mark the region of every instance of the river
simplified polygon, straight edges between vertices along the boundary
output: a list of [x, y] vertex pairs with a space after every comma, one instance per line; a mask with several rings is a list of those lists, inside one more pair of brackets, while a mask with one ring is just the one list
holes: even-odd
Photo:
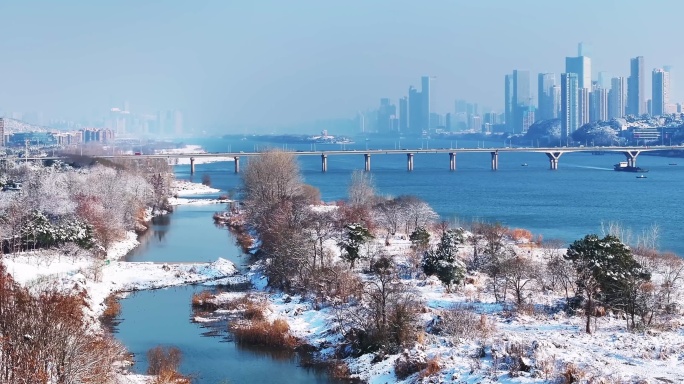
[[[250, 348], [239, 346], [226, 337], [225, 324], [220, 325], [221, 332], [191, 321], [192, 316], [191, 301], [192, 294], [208, 288], [200, 286], [187, 286], [175, 288], [136, 292], [121, 301], [122, 309], [119, 323], [116, 329], [116, 336], [135, 357], [134, 372], [144, 373], [147, 368], [146, 351], [158, 345], [174, 345], [182, 351], [183, 357], [180, 371], [192, 375], [198, 384], [257, 383], [303, 383], [307, 384], [332, 382], [325, 374], [300, 367], [296, 356], [290, 353], [277, 353], [257, 348]], [[244, 265], [245, 259], [228, 231], [214, 226], [211, 215], [217, 210], [223, 209], [225, 205], [205, 205], [201, 206], [179, 206], [172, 215], [155, 219], [154, 225], [142, 240], [142, 244], [126, 258], [130, 261], [209, 261], [221, 257], [228, 259], [239, 265]]]
[[[542, 153], [499, 153], [499, 171], [492, 171], [490, 153], [457, 154], [457, 171], [449, 172], [449, 154], [416, 154], [414, 172], [406, 171], [406, 155], [373, 155], [371, 161], [371, 172], [379, 194], [388, 195], [413, 194], [425, 200], [446, 220], [465, 223], [475, 220], [498, 221], [507, 226], [525, 228], [548, 239], [557, 239], [568, 243], [590, 233], [601, 233], [601, 222], [617, 221], [637, 234], [655, 224], [660, 228], [660, 248], [684, 255], [684, 236], [680, 230], [684, 225], [684, 207], [680, 201], [680, 191], [684, 189], [684, 162], [676, 166], [668, 165], [681, 159], [639, 155], [637, 165], [650, 170], [645, 179], [637, 179], [634, 173], [613, 171], [613, 164], [626, 160], [622, 154], [593, 155], [589, 153], [567, 153], [560, 158], [558, 171], [550, 171], [548, 158]], [[343, 147], [358, 150], [358, 154], [328, 157], [328, 173], [322, 173], [319, 156], [302, 156], [298, 158], [305, 182], [319, 188], [325, 202], [345, 198], [351, 172], [364, 167], [363, 149], [486, 147], [503, 146], [502, 142], [480, 142], [460, 140], [400, 140], [370, 138]], [[239, 177], [233, 173], [233, 164], [228, 162], [197, 165], [195, 175], [189, 175], [189, 166], [176, 166], [177, 177], [199, 182], [204, 174], [210, 176], [213, 186], [230, 191], [239, 187]], [[270, 146], [281, 147], [286, 145], [231, 137], [187, 140], [186, 143], [202, 145], [208, 152], [231, 151], [249, 151]], [[287, 148], [295, 150], [310, 150], [310, 144], [287, 144]], [[318, 145], [316, 149], [341, 149], [340, 145]], [[243, 158], [240, 165], [244, 169], [248, 162]]]
[[[379, 195], [413, 194], [427, 201], [444, 219], [463, 223], [473, 220], [498, 221], [508, 226], [526, 228], [549, 239], [558, 239], [567, 243], [591, 233], [600, 233], [602, 222], [618, 221], [636, 233], [654, 224], [661, 228], [660, 248], [684, 254], [681, 228], [684, 223], [684, 214], [679, 193], [684, 187], [684, 164], [672, 166], [673, 159], [640, 155], [637, 165], [650, 169], [646, 179], [637, 179], [635, 174], [612, 171], [612, 165], [625, 159], [622, 155], [565, 154], [561, 157], [558, 171], [551, 171], [545, 154], [531, 153], [499, 154], [499, 171], [491, 171], [489, 154], [458, 154], [456, 172], [448, 172], [448, 154], [416, 154], [414, 172], [406, 172], [406, 157], [399, 155], [373, 156], [371, 170]], [[190, 297], [200, 288], [185, 287], [134, 294], [122, 301], [122, 319], [117, 336], [136, 356], [136, 372], [146, 370], [145, 351], [159, 344], [179, 346], [184, 354], [182, 372], [196, 374], [198, 383], [222, 383], [225, 379], [232, 383], [307, 383], [330, 382], [326, 376], [298, 367], [296, 358], [290, 355], [274, 355], [261, 351], [241, 348], [222, 337], [213, 336], [212, 330], [191, 322]], [[222, 256], [242, 266], [245, 262], [228, 231], [213, 226], [211, 214], [223, 206], [181, 206], [170, 216], [155, 219], [155, 224], [140, 246], [126, 258], [132, 261], [210, 261]], [[363, 169], [363, 156], [359, 154], [328, 157], [328, 173], [321, 173], [319, 156], [303, 156], [299, 158], [304, 180], [320, 189], [324, 201], [344, 199], [352, 170]], [[213, 187], [236, 194], [240, 181], [230, 162], [197, 164], [195, 175], [190, 175], [188, 165], [175, 167], [177, 178], [200, 182], [204, 175], [209, 175]], [[491, 143], [437, 140], [371, 140], [345, 146], [347, 149], [452, 147], [499, 146], [503, 143]], [[260, 147], [284, 145], [236, 138], [189, 139], [186, 144], [200, 144], [209, 152], [250, 150]], [[287, 145], [291, 149], [310, 150], [310, 145]], [[334, 150], [341, 146], [329, 145]], [[243, 159], [243, 170], [248, 162]]]

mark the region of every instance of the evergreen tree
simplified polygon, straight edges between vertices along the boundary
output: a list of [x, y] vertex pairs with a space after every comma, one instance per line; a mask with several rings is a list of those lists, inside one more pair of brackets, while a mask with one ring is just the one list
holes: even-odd
[[453, 283], [457, 284], [464, 278], [465, 266], [457, 257], [457, 246], [463, 243], [464, 239], [461, 230], [448, 230], [443, 232], [440, 242], [435, 249], [429, 249], [424, 252], [422, 263], [423, 270], [426, 275], [436, 275], [449, 291]]
[[580, 291], [584, 293], [586, 300], [586, 332], [591, 334], [590, 322], [595, 300], [602, 300], [607, 304], [618, 305], [628, 299], [630, 288], [634, 283], [634, 279], [645, 280], [651, 279], [649, 275], [634, 258], [629, 248], [613, 235], [608, 235], [601, 239], [596, 234], [592, 234], [576, 241], [568, 248], [565, 258], [572, 262], [577, 272], [577, 285]]
[[356, 262], [360, 257], [360, 247], [374, 237], [367, 228], [358, 223], [353, 223], [345, 226], [346, 231], [342, 240], [338, 244], [344, 251], [342, 256], [350, 263], [350, 267], [353, 268]]
[[413, 248], [419, 251], [423, 251], [427, 249], [429, 245], [430, 238], [430, 234], [423, 226], [419, 226], [409, 235], [409, 239], [412, 243]]

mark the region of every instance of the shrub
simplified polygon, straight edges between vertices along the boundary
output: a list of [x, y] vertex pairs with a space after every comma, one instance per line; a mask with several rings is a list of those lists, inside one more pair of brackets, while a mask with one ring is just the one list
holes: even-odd
[[458, 307], [443, 311], [440, 319], [435, 321], [431, 329], [431, 333], [448, 335], [457, 338], [469, 339], [485, 338], [492, 334], [495, 329], [494, 323], [490, 322], [485, 314], [476, 314], [472, 306], [456, 306]]
[[202, 184], [206, 186], [211, 186], [211, 179], [209, 175], [207, 174], [203, 174], [202, 179]]
[[438, 373], [441, 369], [439, 355], [437, 355], [427, 360], [427, 365], [425, 369], [420, 373], [420, 377], [423, 378], [429, 377], [434, 375]]
[[230, 329], [238, 343], [242, 343], [287, 350], [293, 350], [298, 344], [297, 340], [289, 334], [289, 327], [286, 321], [281, 319], [276, 319], [273, 323], [263, 320], [231, 324]]
[[158, 375], [165, 371], [170, 372], [175, 372], [179, 366], [181, 361], [182, 355], [181, 351], [176, 347], [168, 347], [158, 346], [151, 349], [147, 352], [148, 366], [147, 373], [153, 375]]
[[408, 376], [421, 371], [428, 367], [426, 356], [424, 354], [414, 351], [404, 351], [395, 361], [394, 367], [395, 369], [395, 376], [400, 380], [406, 379]]
[[106, 298], [104, 303], [105, 309], [102, 315], [103, 321], [110, 322], [116, 318], [120, 314], [121, 310], [121, 306], [116, 295], [112, 294]]
[[209, 291], [204, 291], [193, 294], [192, 299], [192, 307], [204, 310], [211, 311], [215, 310], [219, 307], [214, 303], [209, 300], [214, 299], [214, 295]]

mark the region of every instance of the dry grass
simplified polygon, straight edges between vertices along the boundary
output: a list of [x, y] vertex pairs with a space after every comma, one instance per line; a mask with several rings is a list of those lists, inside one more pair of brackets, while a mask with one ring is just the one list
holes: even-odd
[[192, 299], [192, 307], [204, 310], [212, 311], [218, 309], [218, 306], [214, 303], [209, 301], [215, 297], [210, 291], [205, 290], [198, 293], [193, 294]]
[[190, 378], [183, 375], [179, 373], [174, 370], [164, 370], [158, 374], [151, 383], [154, 384], [190, 384], [193, 382]]
[[110, 321], [118, 317], [121, 312], [121, 306], [115, 294], [111, 294], [106, 298], [104, 303], [105, 305], [105, 309], [102, 315], [103, 318]]
[[298, 340], [289, 334], [289, 327], [286, 321], [281, 319], [277, 319], [271, 323], [265, 320], [258, 320], [231, 324], [230, 329], [238, 343], [242, 343], [287, 350], [293, 350], [298, 344]]
[[438, 373], [441, 369], [440, 363], [440, 359], [439, 355], [437, 355], [427, 360], [427, 365], [425, 369], [419, 375], [421, 379], [424, 378], [430, 377]]

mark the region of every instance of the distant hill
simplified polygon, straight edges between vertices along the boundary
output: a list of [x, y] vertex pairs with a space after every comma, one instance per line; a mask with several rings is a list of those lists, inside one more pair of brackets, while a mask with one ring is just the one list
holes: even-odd
[[43, 132], [54, 131], [54, 129], [50, 129], [46, 127], [36, 125], [27, 123], [20, 120], [5, 117], [3, 119], [5, 123], [4, 126], [5, 134], [10, 134], [26, 132]]

